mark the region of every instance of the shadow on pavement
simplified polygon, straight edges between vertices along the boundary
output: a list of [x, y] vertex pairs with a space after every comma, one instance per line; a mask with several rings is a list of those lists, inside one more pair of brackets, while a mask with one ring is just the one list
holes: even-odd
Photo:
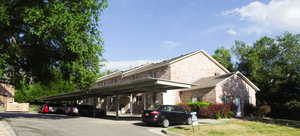
[[150, 127], [157, 128], [161, 128], [161, 126], [156, 124], [147, 124], [143, 122], [136, 122], [138, 123], [133, 123], [133, 125], [144, 127]]
[[53, 114], [40, 114], [30, 113], [26, 113], [10, 112], [0, 112], [0, 118], [29, 118], [46, 119], [66, 119], [75, 118], [79, 118], [79, 116], [69, 116], [65, 115]]

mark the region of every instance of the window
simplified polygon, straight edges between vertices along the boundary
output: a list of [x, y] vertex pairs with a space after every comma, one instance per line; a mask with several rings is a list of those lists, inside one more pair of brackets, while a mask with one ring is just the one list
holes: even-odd
[[229, 103], [229, 99], [228, 96], [224, 96], [222, 97], [222, 101], [224, 104], [228, 104]]
[[176, 106], [174, 110], [177, 111], [184, 112], [185, 111], [182, 107]]
[[202, 101], [202, 97], [204, 96], [193, 96], [191, 101], [194, 102]]
[[174, 111], [174, 107], [172, 106], [164, 106], [160, 108], [162, 109], [160, 110], [165, 111]]
[[148, 75], [152, 78], [157, 78], [157, 72], [155, 71], [153, 71]]
[[198, 101], [197, 97], [192, 97], [192, 102], [197, 102]]

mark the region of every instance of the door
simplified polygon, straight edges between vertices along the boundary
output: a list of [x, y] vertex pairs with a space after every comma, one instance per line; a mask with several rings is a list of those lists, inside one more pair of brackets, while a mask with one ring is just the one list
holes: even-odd
[[241, 111], [241, 101], [239, 97], [237, 97], [236, 99], [235, 97], [234, 103], [237, 108], [236, 115], [236, 117], [241, 117], [242, 116]]

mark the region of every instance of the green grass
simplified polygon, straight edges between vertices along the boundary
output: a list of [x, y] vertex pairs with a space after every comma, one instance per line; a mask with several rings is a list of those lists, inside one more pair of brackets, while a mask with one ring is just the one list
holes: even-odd
[[168, 130], [178, 133], [183, 134], [187, 136], [300, 136], [300, 128], [284, 126], [282, 125], [270, 124], [259, 122], [254, 121], [234, 120], [230, 120], [232, 121], [227, 121], [222, 123], [202, 125], [194, 128], [195, 135], [194, 133], [193, 135], [193, 131], [192, 127], [188, 127], [184, 128], [180, 127], [176, 128], [171, 128]]

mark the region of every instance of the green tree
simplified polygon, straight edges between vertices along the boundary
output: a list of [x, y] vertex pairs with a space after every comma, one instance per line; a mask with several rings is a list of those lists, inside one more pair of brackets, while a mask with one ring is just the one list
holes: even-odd
[[293, 105], [292, 107], [298, 107], [296, 105], [300, 106], [300, 40], [299, 35], [294, 35], [290, 33], [286, 33], [281, 36], [274, 38], [264, 37], [255, 42], [252, 46], [240, 41], [237, 41], [233, 49], [238, 60], [237, 65], [237, 69], [243, 73], [253, 81], [262, 90], [257, 93], [258, 103], [266, 103], [272, 105], [272, 112], [274, 116], [287, 117], [291, 117], [300, 119], [295, 111], [300, 111], [300, 109], [296, 109], [292, 108], [288, 105]]
[[230, 50], [223, 47], [219, 48], [214, 51], [214, 55], [211, 56], [218, 61], [220, 63], [226, 68], [230, 71], [234, 71], [233, 65], [232, 63]]
[[[102, 54], [102, 46], [103, 42], [99, 28], [99, 17], [101, 12], [107, 5], [106, 0], [20, 0], [0, 0], [0, 76], [2, 82], [7, 81], [13, 84], [18, 88], [22, 88], [22, 84], [36, 83], [47, 84], [52, 83], [49, 81], [64, 80], [75, 83], [80, 87], [86, 87], [98, 77], [99, 71], [99, 64]], [[61, 78], [57, 79], [59, 74]]]

